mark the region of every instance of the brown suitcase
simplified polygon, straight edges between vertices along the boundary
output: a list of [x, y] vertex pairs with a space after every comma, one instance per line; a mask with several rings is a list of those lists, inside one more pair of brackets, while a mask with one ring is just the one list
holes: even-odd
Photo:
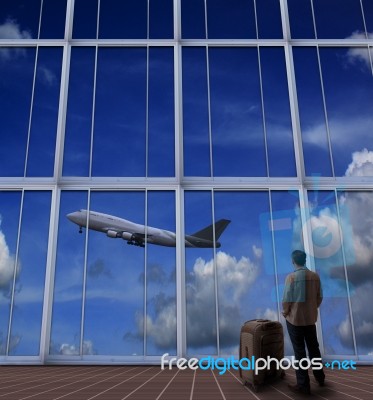
[[[284, 356], [284, 341], [283, 328], [280, 322], [261, 319], [246, 321], [241, 329], [240, 340], [240, 359], [246, 358], [251, 361], [254, 359], [263, 358], [267, 360], [267, 356], [281, 360]], [[256, 392], [259, 386], [269, 377], [274, 377], [278, 376], [283, 378], [285, 374], [283, 370], [277, 369], [276, 362], [270, 362], [270, 369], [259, 370], [255, 375], [255, 370], [252, 365], [246, 369], [239, 368], [240, 376], [244, 385], [250, 384]]]

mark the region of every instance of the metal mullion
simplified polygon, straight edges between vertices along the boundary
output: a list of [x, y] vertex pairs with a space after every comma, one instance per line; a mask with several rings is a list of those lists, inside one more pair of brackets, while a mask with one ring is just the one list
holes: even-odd
[[332, 147], [330, 135], [329, 121], [328, 116], [326, 104], [325, 92], [324, 87], [322, 71], [320, 55], [319, 50], [319, 46], [316, 47], [317, 53], [318, 65], [319, 69], [319, 73], [321, 88], [323, 104], [324, 113], [326, 128], [327, 137], [329, 149], [329, 153], [331, 166], [332, 174], [333, 178], [335, 178], [334, 162], [333, 160]]
[[47, 261], [46, 268], [43, 304], [40, 347], [40, 357], [43, 364], [49, 355], [50, 338], [52, 314], [54, 291], [54, 283], [57, 247], [57, 243], [59, 222], [60, 192], [61, 192], [57, 187], [52, 190], [51, 208], [48, 243]]
[[259, 38], [258, 22], [257, 11], [256, 0], [253, 0], [254, 4], [254, 16], [255, 22], [256, 36], [257, 41]]
[[341, 219], [340, 212], [339, 201], [336, 188], [334, 191], [335, 195], [335, 199], [337, 212], [338, 222], [338, 227], [342, 252], [343, 265], [344, 269], [344, 275], [346, 283], [346, 288], [348, 300], [348, 304], [352, 336], [355, 354], [355, 356], [358, 356], [356, 340], [355, 331], [355, 327], [352, 309], [351, 299], [351, 295], [349, 285], [348, 275], [347, 268], [343, 233], [341, 225]]
[[270, 218], [271, 235], [272, 243], [273, 255], [274, 271], [275, 279], [277, 303], [277, 307], [278, 321], [280, 321], [280, 300], [279, 291], [278, 286], [279, 288], [278, 278], [276, 247], [274, 235], [273, 213], [272, 202], [272, 192], [270, 188], [268, 191], [269, 204]]
[[182, 106], [183, 102], [182, 93], [182, 47], [178, 43], [174, 48], [174, 102], [175, 124], [174, 128], [175, 146], [174, 153], [175, 151], [175, 162], [174, 171], [176, 180], [179, 185], [182, 180], [184, 175], [183, 160], [183, 110]]
[[94, 135], [95, 115], [96, 97], [97, 75], [97, 71], [98, 49], [98, 45], [96, 45], [95, 48], [95, 57], [94, 74], [92, 104], [92, 112], [91, 133], [90, 150], [89, 171], [89, 178], [92, 178], [92, 171], [93, 155]]
[[368, 32], [366, 22], [365, 16], [364, 9], [363, 5], [362, 0], [360, 0], [361, 13], [362, 13], [363, 22], [365, 33], [366, 39], [368, 39]]
[[186, 286], [185, 271], [186, 267], [185, 256], [185, 234], [184, 211], [184, 190], [179, 186], [176, 190], [176, 195], [175, 197], [176, 205], [175, 209], [176, 213], [176, 238], [180, 238], [180, 241], [176, 240], [176, 316], [177, 323], [176, 327], [177, 341], [177, 357], [184, 357], [186, 354]]
[[[311, 214], [311, 210], [309, 205], [308, 196], [308, 190], [315, 190], [315, 188], [305, 189], [307, 188], [303, 187], [300, 192], [300, 214], [302, 226], [303, 243], [305, 252], [308, 254], [313, 254], [312, 231], [312, 227], [308, 221], [310, 221]], [[320, 313], [318, 309], [318, 318], [316, 324], [317, 335], [319, 343], [321, 354], [324, 354], [324, 346], [322, 324]], [[316, 272], [316, 268], [315, 263], [313, 257], [309, 257], [309, 263], [311, 271]], [[320, 189], [317, 186], [316, 190]]]
[[[205, 16], [204, 14], [205, 24], [205, 37], [207, 41], [208, 39], [208, 24], [207, 7], [207, 0], [204, 0], [204, 8]], [[182, 1], [184, 0], [180, 0]]]
[[149, 75], [150, 61], [150, 57], [149, 44], [146, 48], [146, 106], [145, 119], [146, 117], [145, 126], [145, 175], [147, 179], [149, 174], [148, 168], [149, 170], [149, 116]]
[[219, 315], [219, 310], [218, 287], [217, 264], [216, 240], [215, 227], [215, 212], [214, 191], [213, 187], [210, 191], [211, 197], [212, 220], [213, 226], [213, 243], [214, 241], [213, 250], [213, 260], [214, 282], [215, 307], [216, 329], [216, 334], [217, 354], [220, 355], [220, 338]]
[[265, 110], [264, 100], [263, 85], [262, 76], [261, 65], [260, 48], [258, 45], [257, 48], [258, 61], [259, 79], [260, 91], [261, 97], [262, 117], [263, 129], [264, 139], [265, 151], [266, 159], [266, 163], [267, 177], [270, 177], [269, 158], [268, 150], [267, 137], [266, 121]]
[[75, 4], [75, 0], [67, 0], [66, 16], [65, 27], [65, 32], [64, 36], [67, 41], [68, 39], [68, 41], [72, 39], [73, 25], [73, 19]]
[[91, 197], [91, 191], [92, 190], [88, 189], [87, 194], [88, 198], [87, 199], [87, 211], [86, 226], [85, 237], [84, 260], [83, 273], [82, 296], [81, 316], [80, 333], [80, 345], [79, 354], [82, 359], [84, 355], [83, 353], [84, 333], [85, 311], [86, 296], [87, 276], [88, 249], [89, 217]]
[[11, 333], [13, 317], [15, 290], [16, 279], [18, 270], [19, 254], [20, 246], [20, 242], [22, 223], [23, 210], [24, 198], [24, 189], [22, 189], [19, 217], [18, 226], [18, 232], [16, 246], [16, 255], [15, 259], [13, 276], [12, 287], [10, 302], [10, 306], [8, 326], [7, 340], [6, 344], [5, 355], [7, 358], [9, 355], [9, 350]]
[[67, 113], [67, 108], [69, 85], [70, 68], [71, 58], [71, 46], [65, 45], [63, 49], [63, 57], [62, 64], [61, 81], [59, 101], [59, 105], [57, 127], [57, 133], [55, 149], [54, 176], [57, 180], [61, 178], [63, 169], [64, 150], [65, 138], [65, 133]]
[[102, 0], [98, 0], [97, 7], [97, 15], [96, 32], [96, 40], [100, 39], [99, 38], [99, 31], [100, 17], [101, 1]]
[[315, 39], [317, 40], [318, 38], [317, 28], [316, 24], [316, 20], [314, 10], [313, 0], [310, 0], [311, 4], [311, 8], [313, 24], [314, 28]]
[[30, 112], [29, 116], [28, 129], [27, 139], [26, 146], [26, 152], [25, 157], [24, 172], [23, 176], [26, 177], [27, 172], [28, 158], [29, 147], [30, 143], [30, 139], [32, 123], [33, 109], [34, 101], [35, 89], [36, 79], [38, 60], [39, 46], [36, 46], [35, 59], [34, 69], [33, 76], [32, 92], [31, 97]]
[[149, 40], [150, 36], [150, 0], [147, 0], [147, 40]]
[[38, 31], [37, 38], [40, 39], [41, 25], [43, 9], [43, 0], [41, 0], [40, 11], [39, 16]]
[[147, 288], [147, 259], [148, 259], [147, 255], [148, 245], [147, 241], [148, 235], [148, 189], [145, 189], [145, 222], [145, 237], [144, 260], [144, 307], [143, 330], [144, 328], [143, 335], [143, 356], [146, 357], [147, 353]]
[[207, 91], [208, 113], [208, 125], [209, 145], [210, 167], [210, 178], [214, 177], [213, 171], [214, 173], [213, 166], [213, 159], [212, 138], [212, 131], [211, 110], [211, 106], [210, 85], [210, 73], [209, 52], [209, 48], [210, 47], [206, 46], [206, 57], [207, 87]]

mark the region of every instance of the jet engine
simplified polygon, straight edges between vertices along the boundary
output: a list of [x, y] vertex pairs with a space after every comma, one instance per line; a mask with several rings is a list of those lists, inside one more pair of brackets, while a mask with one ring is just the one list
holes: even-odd
[[106, 233], [107, 236], [111, 238], [115, 238], [120, 237], [120, 234], [117, 232], [112, 230], [108, 230]]
[[133, 234], [128, 232], [122, 232], [121, 235], [122, 239], [129, 241], [131, 241], [133, 238]]

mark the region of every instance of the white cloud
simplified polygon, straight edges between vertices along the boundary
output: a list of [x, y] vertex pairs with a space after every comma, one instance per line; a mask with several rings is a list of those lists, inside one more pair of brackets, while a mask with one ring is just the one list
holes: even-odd
[[[15, 260], [14, 256], [11, 255], [6, 240], [4, 233], [0, 229], [0, 290], [8, 290], [10, 285], [12, 284], [14, 274]], [[20, 271], [20, 264], [18, 261], [18, 267], [16, 273], [18, 275]], [[0, 218], [0, 228], [1, 226], [1, 216]]]
[[366, 148], [361, 151], [357, 151], [352, 154], [352, 161], [349, 165], [346, 171], [345, 175], [350, 177], [353, 176], [373, 176], [373, 151], [368, 151]]
[[[59, 350], [59, 354], [64, 355], [80, 355], [79, 349], [74, 345], [71, 345], [67, 343], [65, 343], [60, 346]], [[93, 342], [89, 340], [83, 342], [83, 355], [95, 355], [96, 353], [93, 346]]]
[[[367, 68], [371, 69], [371, 62], [367, 47], [351, 47], [347, 52], [347, 59], [350, 64], [356, 64], [361, 63], [367, 67]], [[366, 39], [366, 35], [365, 33], [356, 31], [350, 36], [346, 39], [351, 39], [362, 40]], [[368, 33], [369, 37], [371, 37], [372, 33]]]
[[39, 73], [41, 77], [43, 83], [48, 86], [53, 86], [57, 80], [57, 78], [55, 74], [50, 70], [47, 68], [43, 66], [39, 66]]
[[255, 255], [255, 257], [259, 259], [262, 258], [263, 251], [262, 250], [262, 249], [254, 245], [252, 247], [254, 255]]
[[[3, 24], [0, 24], [0, 39], [31, 39], [31, 35], [27, 30], [22, 30], [16, 20], [8, 18]], [[22, 48], [16, 47], [2, 47], [0, 50], [0, 61], [9, 61], [20, 56], [24, 56], [25, 52]]]

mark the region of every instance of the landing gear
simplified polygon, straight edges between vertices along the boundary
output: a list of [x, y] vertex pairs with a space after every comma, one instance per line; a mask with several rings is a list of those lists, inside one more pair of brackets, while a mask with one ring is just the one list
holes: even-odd
[[127, 241], [127, 244], [136, 246], [143, 247], [144, 249], [145, 245], [142, 240], [137, 237], [135, 236], [137, 235], [132, 235], [130, 240]]
[[79, 226], [79, 233], [82, 234], [83, 230], [82, 232], [82, 228], [83, 227]]

